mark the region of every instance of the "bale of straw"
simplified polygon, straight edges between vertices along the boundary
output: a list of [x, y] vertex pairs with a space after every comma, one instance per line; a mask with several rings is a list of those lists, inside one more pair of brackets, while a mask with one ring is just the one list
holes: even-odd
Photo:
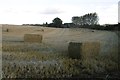
[[91, 58], [99, 54], [100, 50], [100, 43], [98, 42], [85, 42], [81, 43], [75, 42], [70, 42], [68, 48], [69, 57], [76, 59], [80, 59]]
[[3, 32], [9, 32], [9, 29], [2, 29]]
[[75, 59], [79, 58], [78, 59], [81, 58], [81, 49], [82, 43], [72, 42], [70, 42], [68, 48], [69, 57], [73, 58], [77, 58]]
[[9, 32], [9, 29], [6, 29], [6, 32]]
[[100, 42], [87, 42], [83, 43], [81, 48], [83, 48], [81, 50], [83, 51], [81, 51], [83, 56], [81, 56], [85, 59], [86, 58], [93, 58], [99, 54], [100, 52]]
[[43, 36], [39, 34], [25, 34], [24, 37], [24, 42], [37, 43], [42, 43]]

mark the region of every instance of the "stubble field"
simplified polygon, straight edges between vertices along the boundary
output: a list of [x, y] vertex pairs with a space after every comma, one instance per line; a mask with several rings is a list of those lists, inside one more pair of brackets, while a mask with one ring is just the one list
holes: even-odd
[[[106, 31], [94, 30], [94, 33], [92, 29], [74, 28], [58, 28], [38, 27], [29, 26], [9, 25], [2, 25], [2, 62], [3, 78], [63, 78], [68, 77], [66, 78], [76, 77], [83, 78], [87, 77], [90, 78], [94, 77], [109, 78], [119, 78], [118, 73], [118, 36], [115, 32], [111, 31]], [[68, 52], [68, 48], [69, 42], [95, 42], [100, 42], [101, 46], [99, 56], [94, 56], [93, 58], [79, 59], [73, 59], [69, 58]], [[29, 33], [35, 33], [43, 35], [43, 39], [42, 43], [30, 43], [24, 42], [24, 34], [28, 34]], [[8, 32], [6, 31], [8, 28]]]

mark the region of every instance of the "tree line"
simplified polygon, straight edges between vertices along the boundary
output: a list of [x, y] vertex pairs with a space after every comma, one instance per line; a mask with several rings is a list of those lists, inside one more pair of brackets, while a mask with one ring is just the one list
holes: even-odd
[[87, 14], [86, 14], [82, 16], [79, 17], [79, 16], [72, 17], [72, 23], [74, 23], [76, 25], [97, 25], [98, 23], [98, 19], [99, 21], [97, 13], [89, 13]]
[[70, 27], [70, 25], [73, 26], [77, 26], [90, 25], [97, 25], [98, 23], [98, 19], [99, 21], [97, 13], [89, 13], [87, 14], [86, 14], [82, 16], [73, 16], [72, 19], [72, 23], [70, 23], [66, 24], [68, 23], [62, 24], [63, 21], [59, 18], [57, 17], [53, 19], [52, 23], [48, 24], [45, 25], [49, 27], [55, 26], [53, 27], [64, 27], [69, 25]]
[[58, 28], [68, 28], [74, 27], [78, 27], [82, 28], [80, 27], [87, 28], [95, 29], [102, 30], [113, 30], [118, 28], [118, 31], [119, 29], [118, 25], [119, 27], [119, 24], [114, 24], [116, 25], [112, 24], [114, 25], [105, 25], [103, 26], [99, 25], [99, 18], [96, 12], [92, 13], [90, 13], [80, 16], [73, 16], [71, 20], [72, 20], [72, 23], [64, 23], [63, 25], [63, 21], [59, 18], [57, 17], [52, 20], [52, 21], [53, 22], [48, 24], [47, 22], [42, 24], [22, 24], [24, 25], [39, 26], [53, 27]]
[[[43, 26], [50, 27], [54, 27], [58, 28], [65, 27], [65, 26], [69, 27], [72, 26], [70, 27], [74, 26], [78, 26], [89, 25], [97, 25], [98, 23], [98, 19], [99, 21], [97, 13], [89, 13], [87, 14], [86, 14], [82, 16], [73, 16], [72, 19], [72, 23], [64, 23], [63, 25], [63, 21], [59, 18], [57, 17], [52, 20], [52, 21], [53, 22], [48, 24], [47, 22], [43, 24]], [[37, 26], [42, 26], [39, 24], [22, 24], [24, 25]]]

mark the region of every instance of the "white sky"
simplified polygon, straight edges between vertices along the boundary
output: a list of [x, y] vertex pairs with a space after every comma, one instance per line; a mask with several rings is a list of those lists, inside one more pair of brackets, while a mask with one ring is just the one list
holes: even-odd
[[118, 21], [120, 24], [120, 2], [119, 0], [118, 9]]
[[111, 24], [118, 23], [118, 4], [119, 0], [0, 0], [0, 24], [41, 24], [46, 22], [51, 23], [54, 18], [57, 17], [61, 18], [63, 21], [63, 23], [70, 22], [71, 22], [71, 18], [74, 16], [81, 16], [88, 13], [95, 12], [98, 14], [99, 18], [99, 23], [102, 24]]

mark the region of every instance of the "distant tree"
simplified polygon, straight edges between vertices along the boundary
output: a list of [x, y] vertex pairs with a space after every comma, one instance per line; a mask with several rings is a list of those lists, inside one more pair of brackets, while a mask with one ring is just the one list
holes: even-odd
[[45, 24], [48, 25], [47, 21]]
[[42, 26], [47, 27], [48, 25], [47, 21], [46, 23], [43, 23]]
[[53, 22], [52, 20], [54, 27], [62, 27], [62, 20], [61, 19], [57, 17], [58, 18], [53, 19]]
[[47, 21], [45, 24], [45, 27], [49, 26], [48, 25]]
[[45, 27], [45, 23], [44, 23], [41, 25]]
[[78, 25], [80, 23], [80, 19], [79, 21], [80, 17], [76, 16], [75, 16], [73, 17], [72, 18], [72, 23], [75, 23], [73, 24]]
[[86, 14], [82, 16], [78, 17], [79, 16], [72, 17], [72, 23], [74, 23], [76, 25], [97, 25], [98, 23], [98, 19], [99, 21], [97, 13], [89, 13], [87, 14]]

